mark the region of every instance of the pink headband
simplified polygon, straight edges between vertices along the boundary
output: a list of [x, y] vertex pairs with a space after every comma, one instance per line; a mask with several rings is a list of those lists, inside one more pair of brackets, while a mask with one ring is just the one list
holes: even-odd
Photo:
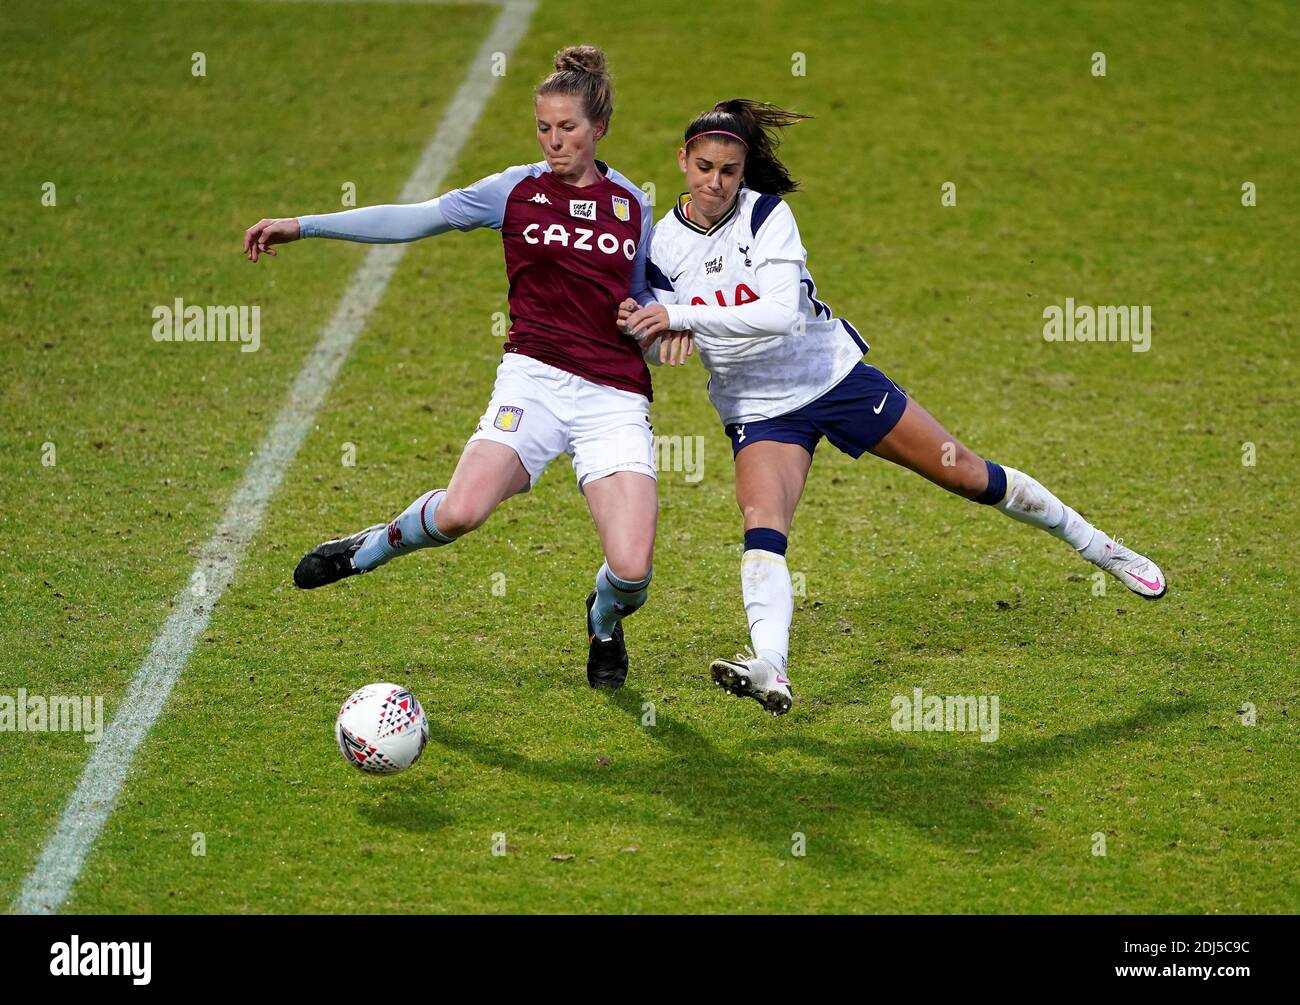
[[749, 144], [741, 137], [735, 133], [723, 130], [710, 130], [708, 131], [703, 131], [692, 136], [690, 140], [709, 135], [723, 135], [734, 139], [741, 143], [748, 149]]

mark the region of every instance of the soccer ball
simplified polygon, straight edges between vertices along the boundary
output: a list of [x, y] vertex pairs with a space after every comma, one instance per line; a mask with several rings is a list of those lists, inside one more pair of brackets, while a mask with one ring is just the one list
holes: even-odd
[[396, 684], [381, 682], [362, 687], [345, 700], [336, 719], [336, 738], [340, 751], [348, 762], [361, 771], [377, 774], [395, 774], [412, 766], [420, 756], [428, 740], [428, 720], [419, 702], [409, 690]]

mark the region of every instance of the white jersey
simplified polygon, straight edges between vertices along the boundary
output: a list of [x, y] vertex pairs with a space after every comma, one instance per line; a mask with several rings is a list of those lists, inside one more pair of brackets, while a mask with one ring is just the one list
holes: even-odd
[[[753, 422], [786, 414], [821, 396], [849, 373], [869, 348], [850, 323], [833, 316], [829, 307], [816, 299], [816, 287], [806, 268], [806, 255], [791, 208], [778, 197], [742, 188], [730, 213], [706, 230], [688, 218], [689, 195], [683, 195], [654, 228], [647, 271], [653, 293], [662, 304], [734, 307], [758, 300], [762, 267], [772, 262], [796, 263], [800, 279], [795, 320], [789, 331], [748, 337], [695, 333], [695, 343], [709, 375], [708, 393], [724, 424]], [[669, 309], [675, 321], [686, 318], [691, 311]]]

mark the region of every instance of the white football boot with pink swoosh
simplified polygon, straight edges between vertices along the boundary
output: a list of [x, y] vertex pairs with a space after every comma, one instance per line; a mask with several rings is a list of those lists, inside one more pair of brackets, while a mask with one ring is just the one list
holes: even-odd
[[1125, 546], [1121, 540], [1113, 539], [1098, 529], [1094, 539], [1080, 554], [1098, 567], [1114, 575], [1132, 592], [1146, 599], [1155, 600], [1164, 596], [1167, 591], [1167, 581], [1162, 571], [1153, 561]]
[[712, 662], [711, 671], [714, 682], [728, 693], [740, 697], [752, 697], [774, 716], [786, 714], [792, 706], [792, 691], [788, 678], [768, 660], [756, 657], [745, 659], [739, 654], [735, 660], [719, 659]]

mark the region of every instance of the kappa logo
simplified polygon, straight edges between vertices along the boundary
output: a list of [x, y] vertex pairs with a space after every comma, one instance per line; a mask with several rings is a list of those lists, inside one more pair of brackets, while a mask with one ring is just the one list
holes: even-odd
[[532, 196], [528, 201], [539, 204], [550, 205], [550, 201], [545, 194], [539, 192]]
[[523, 408], [515, 406], [500, 406], [493, 424], [498, 429], [508, 432], [516, 431], [522, 418]]
[[630, 205], [628, 199], [616, 196], [611, 197], [613, 211], [616, 218], [622, 221], [628, 221], [630, 217]]
[[570, 214], [572, 217], [586, 220], [594, 220], [596, 217], [596, 204], [595, 200], [570, 200]]

